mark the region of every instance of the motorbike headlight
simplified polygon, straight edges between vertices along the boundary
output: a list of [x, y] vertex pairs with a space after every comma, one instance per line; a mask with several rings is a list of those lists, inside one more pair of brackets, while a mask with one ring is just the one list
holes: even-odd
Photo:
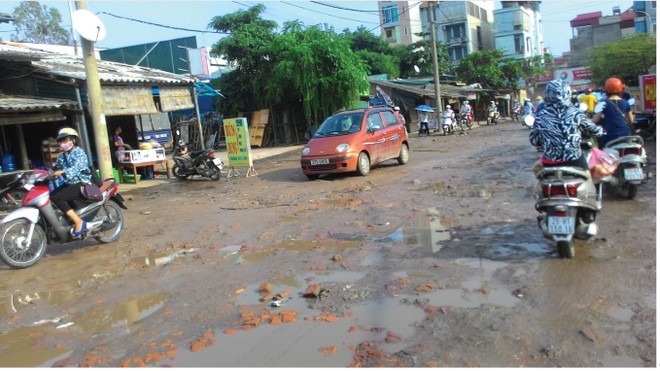
[[302, 152], [302, 155], [308, 155], [310, 153], [310, 149], [309, 147], [305, 147]]
[[342, 153], [347, 151], [349, 149], [349, 145], [347, 144], [341, 144], [337, 146], [336, 150], [338, 153]]

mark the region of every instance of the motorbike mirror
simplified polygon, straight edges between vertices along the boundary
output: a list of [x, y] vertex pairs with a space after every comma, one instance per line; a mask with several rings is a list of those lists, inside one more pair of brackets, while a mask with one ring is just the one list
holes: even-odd
[[534, 117], [531, 115], [527, 115], [526, 117], [525, 115], [524, 121], [525, 125], [529, 126], [527, 127], [532, 127], [535, 121]]
[[579, 106], [579, 110], [585, 112], [587, 111], [588, 107], [589, 106], [585, 103], [580, 103]]

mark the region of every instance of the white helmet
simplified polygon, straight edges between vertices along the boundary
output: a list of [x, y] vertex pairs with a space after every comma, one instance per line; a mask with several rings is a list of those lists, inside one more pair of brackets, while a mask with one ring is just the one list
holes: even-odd
[[452, 107], [450, 105], [446, 105], [446, 109], [450, 109]]
[[394, 109], [396, 111], [400, 111], [400, 108], [397, 106], [395, 106]]

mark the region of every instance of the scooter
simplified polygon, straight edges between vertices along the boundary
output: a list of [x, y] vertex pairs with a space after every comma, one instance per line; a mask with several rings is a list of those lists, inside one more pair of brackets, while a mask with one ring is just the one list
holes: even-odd
[[512, 119], [515, 123], [516, 122], [521, 119], [522, 110], [522, 106], [519, 104], [515, 104], [512, 109]]
[[447, 135], [454, 132], [456, 128], [456, 123], [454, 118], [450, 116], [447, 116], [443, 115], [442, 120], [442, 127], [443, 135]]
[[500, 119], [500, 113], [496, 110], [489, 110], [488, 112], [487, 121], [487, 125], [493, 124], [496, 125], [498, 124], [498, 120]]
[[645, 141], [651, 138], [655, 138], [656, 132], [656, 116], [652, 113], [642, 112], [644, 113], [635, 113], [635, 119], [633, 125], [634, 129], [633, 134], [642, 137]]
[[648, 180], [648, 175], [644, 173], [644, 169], [647, 163], [647, 158], [646, 153], [643, 147], [645, 141], [639, 136], [635, 135], [618, 138], [605, 144], [604, 150], [614, 155], [620, 159], [620, 164], [610, 183], [624, 197], [630, 199], [634, 199], [637, 193], [637, 187]]
[[213, 149], [198, 150], [194, 151], [189, 151], [182, 139], [179, 139], [175, 148], [172, 159], [175, 163], [171, 170], [173, 175], [180, 180], [184, 180], [190, 177], [197, 175], [215, 180], [219, 180], [221, 175], [221, 171], [223, 167], [223, 163], [220, 159], [216, 158]]
[[[556, 243], [560, 258], [573, 258], [575, 254], [574, 239], [587, 240], [597, 235], [598, 230], [595, 220], [602, 207], [602, 185], [605, 179], [593, 179], [589, 171], [574, 167], [545, 167], [536, 174], [539, 184], [539, 190], [536, 196], [537, 201], [535, 207], [539, 214], [537, 218], [538, 225], [541, 229], [544, 237]], [[591, 144], [587, 141], [582, 141], [586, 157], [590, 156]]]
[[[27, 268], [37, 263], [45, 254], [47, 246], [55, 242], [64, 243], [80, 240], [72, 236], [73, 226], [65, 214], [50, 201], [50, 193], [58, 182], [51, 171], [36, 169], [29, 177], [24, 186], [27, 191], [22, 201], [22, 207], [10, 213], [0, 221], [2, 227], [0, 235], [0, 259], [12, 268]], [[127, 209], [122, 196], [118, 191], [119, 183], [113, 179], [106, 179], [99, 188], [104, 198], [97, 202], [82, 199], [74, 201], [76, 213], [86, 222], [87, 228], [81, 239], [93, 238], [102, 243], [110, 243], [115, 241], [119, 238], [124, 226], [124, 222], [122, 209]]]
[[461, 126], [461, 130], [465, 132], [466, 128], [469, 130], [471, 129], [471, 122], [470, 124], [471, 118], [469, 113], [463, 113], [461, 116], [461, 120], [460, 124]]
[[25, 173], [13, 174], [0, 177], [0, 204], [4, 208], [13, 208], [21, 205], [21, 201], [25, 193], [23, 186], [29, 177], [29, 173]]

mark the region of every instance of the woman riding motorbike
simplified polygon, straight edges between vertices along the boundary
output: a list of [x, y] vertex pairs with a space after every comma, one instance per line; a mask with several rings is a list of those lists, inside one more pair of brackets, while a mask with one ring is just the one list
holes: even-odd
[[602, 148], [607, 143], [618, 138], [631, 135], [633, 128], [634, 117], [629, 103], [620, 97], [623, 91], [623, 82], [619, 79], [614, 77], [609, 79], [605, 82], [605, 90], [607, 97], [604, 102], [599, 102], [595, 110], [596, 114], [593, 118], [594, 122], [599, 124], [606, 130], [607, 134], [599, 138], [599, 146]]
[[559, 80], [553, 80], [547, 84], [544, 96], [545, 108], [539, 112], [531, 129], [530, 136], [531, 145], [543, 147], [543, 155], [541, 161], [544, 166], [573, 166], [588, 170], [588, 164], [580, 146], [582, 138], [581, 134], [582, 130], [587, 134], [595, 136], [603, 136], [603, 129], [589, 120], [585, 113], [576, 108], [571, 102], [571, 90], [569, 85]]

